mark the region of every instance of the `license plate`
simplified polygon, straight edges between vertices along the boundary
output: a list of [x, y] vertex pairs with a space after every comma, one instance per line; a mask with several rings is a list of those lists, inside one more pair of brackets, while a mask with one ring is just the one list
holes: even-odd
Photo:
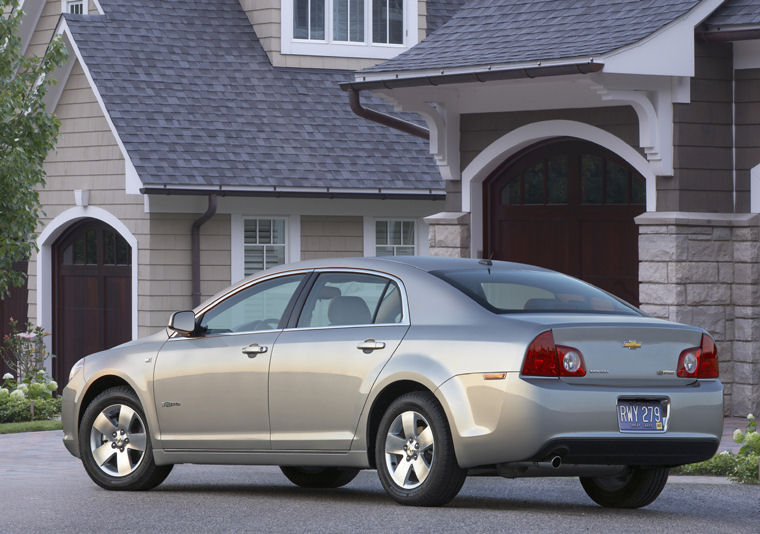
[[624, 401], [620, 400], [617, 405], [619, 428], [620, 432], [629, 432], [648, 431], [663, 432], [665, 429], [665, 416], [664, 405], [658, 401]]

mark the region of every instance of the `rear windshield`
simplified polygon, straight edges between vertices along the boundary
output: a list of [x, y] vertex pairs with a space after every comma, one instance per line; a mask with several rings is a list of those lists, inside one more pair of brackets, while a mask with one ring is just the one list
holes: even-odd
[[580, 313], [641, 315], [637, 309], [614, 296], [583, 282], [556, 272], [540, 271], [505, 271], [482, 268], [475, 269], [444, 271], [433, 271], [432, 274], [442, 279], [463, 292], [487, 309], [495, 313]]

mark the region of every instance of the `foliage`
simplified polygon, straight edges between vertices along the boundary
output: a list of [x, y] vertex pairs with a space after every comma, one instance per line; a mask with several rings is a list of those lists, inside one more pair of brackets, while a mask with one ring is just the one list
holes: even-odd
[[58, 430], [62, 430], [62, 424], [60, 420], [44, 420], [42, 421], [37, 421], [14, 423], [0, 423], [0, 434], [5, 434], [40, 431]]
[[17, 371], [23, 382], [31, 382], [34, 375], [42, 367], [47, 354], [44, 345], [44, 337], [48, 335], [41, 326], [28, 325], [24, 331], [19, 331], [18, 322], [11, 317], [9, 321], [10, 327], [9, 331], [0, 342], [0, 355], [8, 367]]
[[57, 384], [48, 378], [44, 371], [40, 371], [30, 375], [21, 383], [17, 383], [14, 377], [10, 373], [4, 374], [0, 391], [0, 423], [5, 423], [52, 419], [60, 415], [61, 409], [61, 398], [53, 395], [57, 388]]
[[757, 431], [757, 423], [753, 414], [749, 414], [747, 418], [748, 422], [745, 431], [738, 429], [734, 434], [734, 441], [738, 443], [744, 443], [736, 456], [727, 450], [706, 461], [682, 466], [674, 470], [674, 474], [695, 475], [710, 475], [727, 476], [733, 480], [744, 483], [758, 483], [760, 474], [760, 435]]
[[28, 258], [35, 245], [33, 237], [40, 209], [37, 187], [45, 185], [43, 163], [47, 155], [55, 146], [60, 122], [45, 109], [43, 98], [49, 85], [56, 82], [50, 76], [57, 66], [62, 65], [66, 57], [66, 50], [59, 38], [53, 39], [43, 58], [22, 56], [19, 28], [23, 13], [17, 0], [0, 0], [3, 12], [10, 11], [7, 15], [0, 16], [0, 192], [0, 298], [5, 298], [12, 286], [21, 286], [24, 280], [23, 274], [13, 270], [14, 263]]

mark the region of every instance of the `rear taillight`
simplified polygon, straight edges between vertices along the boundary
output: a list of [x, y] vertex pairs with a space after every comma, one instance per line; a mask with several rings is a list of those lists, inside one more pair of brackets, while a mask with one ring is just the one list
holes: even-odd
[[709, 335], [703, 334], [701, 340], [701, 346], [690, 348], [682, 351], [679, 357], [677, 368], [677, 376], [687, 378], [716, 378], [719, 376], [717, 355], [717, 350], [713, 340]]
[[552, 331], [547, 331], [538, 335], [530, 344], [527, 350], [521, 372], [525, 376], [541, 376], [548, 377], [571, 376], [586, 376], [585, 365], [581, 352], [577, 349], [572, 347], [555, 345]]

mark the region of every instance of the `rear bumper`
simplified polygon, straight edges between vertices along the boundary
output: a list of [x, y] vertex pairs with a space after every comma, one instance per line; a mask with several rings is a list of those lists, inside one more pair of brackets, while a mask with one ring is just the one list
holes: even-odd
[[[512, 462], [543, 461], [559, 455], [564, 463], [606, 465], [676, 465], [704, 460], [712, 456], [718, 448], [723, 428], [723, 388], [719, 380], [707, 380], [684, 386], [628, 387], [570, 384], [560, 380], [523, 379], [516, 373], [508, 373], [505, 380], [484, 380], [482, 372], [455, 376], [442, 385], [436, 393], [449, 419], [458, 463], [464, 468]], [[616, 407], [619, 398], [666, 399], [670, 408], [665, 432], [619, 432]]]
[[664, 437], [654, 439], [650, 438], [608, 439], [560, 438], [550, 440], [529, 460], [539, 462], [555, 456], [562, 458], [563, 463], [574, 464], [609, 465], [663, 465], [672, 466], [703, 461], [712, 457], [718, 449], [720, 441], [713, 439], [674, 439]]

